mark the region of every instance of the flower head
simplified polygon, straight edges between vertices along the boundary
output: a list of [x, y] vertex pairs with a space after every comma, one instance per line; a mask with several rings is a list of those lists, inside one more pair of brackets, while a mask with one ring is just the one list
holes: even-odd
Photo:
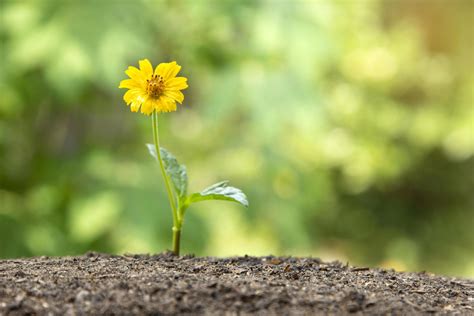
[[124, 95], [123, 100], [129, 105], [132, 112], [136, 112], [140, 109], [143, 114], [149, 115], [155, 111], [158, 113], [176, 111], [176, 102], [181, 104], [184, 99], [184, 95], [180, 90], [187, 88], [187, 78], [183, 77], [176, 77], [181, 68], [175, 61], [168, 63], [160, 63], [154, 71], [152, 65], [148, 59], [139, 60], [139, 69], [130, 65], [125, 72], [130, 78], [121, 81], [119, 87], [129, 89]]

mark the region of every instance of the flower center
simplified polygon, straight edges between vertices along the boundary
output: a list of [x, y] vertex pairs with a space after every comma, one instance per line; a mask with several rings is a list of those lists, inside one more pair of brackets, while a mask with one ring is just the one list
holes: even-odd
[[147, 86], [146, 90], [149, 95], [153, 97], [158, 97], [163, 93], [165, 86], [163, 77], [159, 75], [154, 74], [151, 78], [147, 80]]

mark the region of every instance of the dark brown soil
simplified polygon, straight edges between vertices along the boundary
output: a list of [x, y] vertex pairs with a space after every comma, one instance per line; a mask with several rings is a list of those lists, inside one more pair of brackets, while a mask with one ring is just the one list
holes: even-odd
[[336, 262], [324, 263], [314, 258], [241, 257], [219, 259], [188, 256], [177, 257], [170, 254], [114, 256], [94, 253], [79, 257], [39, 258], [8, 260], [0, 260], [0, 315], [81, 315], [206, 314], [217, 315], [258, 314], [262, 315], [369, 314], [377, 315], [384, 314], [406, 315], [421, 314], [451, 314], [474, 315], [474, 280], [469, 280], [436, 276], [424, 273], [402, 273], [380, 269], [356, 268]]

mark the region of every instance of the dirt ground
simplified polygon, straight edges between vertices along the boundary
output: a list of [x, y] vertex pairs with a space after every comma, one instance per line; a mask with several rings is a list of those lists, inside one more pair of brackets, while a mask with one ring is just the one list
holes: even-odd
[[48, 257], [8, 260], [0, 260], [0, 315], [141, 315], [145, 314], [164, 315], [168, 314], [245, 315], [249, 314], [270, 315], [288, 315], [349, 314], [380, 315], [447, 314], [474, 315], [474, 280], [435, 276], [425, 273], [401, 273], [388, 270], [348, 266], [339, 262], [325, 263], [315, 258], [239, 257], [231, 258], [202, 258], [190, 256], [175, 257], [171, 254], [115, 256], [93, 253], [77, 257]]

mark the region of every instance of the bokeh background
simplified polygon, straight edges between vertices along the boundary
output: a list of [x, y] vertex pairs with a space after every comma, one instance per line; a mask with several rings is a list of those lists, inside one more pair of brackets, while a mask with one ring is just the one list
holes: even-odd
[[124, 91], [117, 88], [128, 65], [137, 65], [138, 59], [148, 58], [154, 63], [175, 60], [183, 66], [181, 74], [190, 79], [184, 104], [177, 112], [161, 116], [161, 143], [188, 166], [191, 191], [196, 191], [225, 178], [248, 194], [250, 209], [226, 202], [206, 202], [191, 206], [184, 225], [183, 251], [203, 255], [308, 255], [355, 264], [474, 277], [474, 237], [473, 40], [474, 2], [469, 0], [397, 1], [330, 0], [284, 1], [113, 1], [22, 1], [2, 0], [0, 9], [1, 66], [0, 76], [0, 257], [81, 254], [90, 250], [117, 253], [154, 253], [170, 248], [172, 220], [158, 166], [143, 145], [152, 141], [151, 118], [130, 112], [122, 99]]

